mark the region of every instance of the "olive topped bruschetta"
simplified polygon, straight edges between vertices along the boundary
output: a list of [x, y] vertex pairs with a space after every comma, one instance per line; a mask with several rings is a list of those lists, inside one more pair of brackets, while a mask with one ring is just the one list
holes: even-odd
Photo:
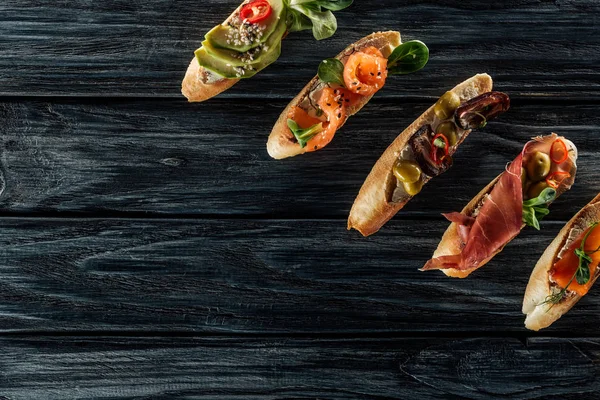
[[441, 174], [450, 168], [453, 162], [453, 155], [472, 130], [484, 127], [488, 122], [509, 109], [510, 103], [509, 96], [500, 92], [492, 92], [492, 78], [486, 74], [479, 74], [465, 81], [443, 95], [439, 100], [398, 136], [378, 160], [363, 185], [352, 207], [348, 221], [348, 229], [356, 229], [365, 236], [375, 233], [416, 195], [429, 180]]
[[451, 222], [433, 256], [421, 270], [441, 269], [447, 276], [464, 278], [487, 263], [507, 245], [527, 225], [540, 230], [539, 221], [549, 213], [549, 205], [560, 195], [571, 188], [575, 178], [576, 171], [577, 150], [574, 144], [568, 140], [555, 134], [542, 137], [538, 137], [527, 143], [516, 159], [507, 166], [506, 170], [483, 189], [460, 213], [456, 212], [443, 215]]
[[572, 218], [563, 228], [558, 235], [545, 251], [533, 270], [525, 293], [522, 310], [526, 317], [525, 324], [526, 328], [537, 331], [549, 326], [572, 308], [582, 297], [586, 295], [600, 275], [600, 195], [598, 195]]
[[400, 32], [391, 31], [374, 33], [352, 44], [336, 57], [325, 60], [320, 64], [317, 76], [306, 85], [299, 95], [290, 102], [277, 121], [268, 139], [267, 148], [269, 155], [277, 160], [319, 150], [329, 144], [338, 130], [342, 127], [349, 117], [357, 113], [385, 84], [388, 75], [411, 73], [423, 68], [428, 61], [429, 51], [421, 41], [412, 41], [401, 44]]
[[207, 33], [201, 47], [195, 51], [195, 56], [189, 66], [182, 84], [182, 93], [191, 102], [200, 102], [215, 96], [231, 87], [241, 79], [250, 78], [277, 60], [281, 53], [281, 41], [290, 32], [312, 29], [314, 37], [319, 40], [332, 36], [337, 28], [337, 21], [332, 12], [343, 9], [352, 4], [352, 0], [245, 0], [223, 23], [215, 27]]

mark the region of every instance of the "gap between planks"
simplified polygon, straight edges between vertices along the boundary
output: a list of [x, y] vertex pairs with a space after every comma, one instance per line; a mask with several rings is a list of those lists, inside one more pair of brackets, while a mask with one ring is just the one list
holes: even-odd
[[41, 337], [69, 338], [78, 337], [121, 338], [132, 338], [211, 339], [226, 339], [255, 341], [262, 340], [284, 339], [334, 341], [417, 339], [445, 339], [452, 340], [488, 338], [508, 338], [518, 340], [525, 344], [529, 339], [538, 338], [563, 339], [600, 339], [600, 334], [586, 334], [582, 335], [572, 331], [545, 333], [544, 331], [536, 332], [495, 331], [491, 332], [456, 331], [411, 331], [363, 332], [359, 331], [351, 332], [251, 332], [206, 332], [179, 330], [65, 330], [58, 331], [47, 330], [16, 330], [0, 332], [0, 339], [23, 339]]

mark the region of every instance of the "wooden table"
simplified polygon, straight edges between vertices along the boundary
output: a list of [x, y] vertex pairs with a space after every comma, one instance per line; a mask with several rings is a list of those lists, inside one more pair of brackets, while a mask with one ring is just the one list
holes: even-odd
[[[203, 104], [188, 104], [179, 92], [182, 76], [204, 33], [228, 15], [237, 1], [147, 0], [60, 1], [6, 0], [0, 1], [0, 169], [2, 180], [0, 238], [0, 398], [5, 399], [289, 399], [348, 399], [534, 398], [589, 399], [600, 389], [600, 296], [593, 292], [551, 328], [536, 334], [524, 329], [520, 302], [534, 263], [567, 219], [600, 191], [600, 36], [600, 3], [594, 0], [428, 1], [362, 0], [338, 14], [340, 29], [333, 39], [316, 43], [308, 31], [288, 36], [280, 60], [256, 77]], [[572, 190], [556, 202], [540, 233], [528, 229], [489, 265], [465, 281], [416, 270], [430, 257], [447, 225], [439, 213], [459, 209], [513, 159], [527, 138], [553, 131], [571, 138], [580, 148], [578, 181]], [[346, 230], [346, 217], [357, 192], [374, 162], [396, 135], [448, 88], [479, 71], [492, 74], [497, 88], [512, 95], [512, 110], [462, 145], [452, 170], [432, 183], [377, 235], [366, 239]], [[351, 119], [325, 151], [280, 162], [269, 159], [264, 144], [280, 111], [314, 74], [318, 63], [368, 33], [388, 29], [401, 29], [404, 40], [421, 39], [431, 48], [431, 62], [418, 74], [390, 78], [385, 89], [357, 116]]]

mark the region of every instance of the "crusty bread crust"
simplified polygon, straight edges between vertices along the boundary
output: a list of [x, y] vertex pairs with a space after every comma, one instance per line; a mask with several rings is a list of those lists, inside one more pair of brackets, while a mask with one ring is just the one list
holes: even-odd
[[[549, 272], [563, 248], [568, 246], [572, 243], [569, 238], [571, 232], [582, 232], [593, 223], [600, 221], [600, 193], [570, 220], [562, 229], [545, 251], [537, 263], [531, 275], [524, 297], [522, 311], [526, 316], [525, 325], [527, 329], [537, 331], [549, 326], [572, 308], [583, 297], [575, 294], [550, 307], [548, 304], [543, 304], [548, 296], [552, 294], [549, 279]], [[598, 277], [596, 273], [592, 278], [594, 283]]]
[[[434, 106], [431, 106], [395, 139], [385, 151], [375, 165], [366, 179], [352, 207], [348, 220], [348, 229], [355, 229], [365, 236], [368, 236], [375, 233], [404, 206], [412, 197], [403, 202], [393, 203], [388, 202], [387, 196], [389, 181], [393, 178], [392, 169], [400, 151], [405, 147], [414, 133], [424, 125], [434, 120]], [[458, 95], [464, 101], [492, 90], [493, 83], [491, 77], [486, 74], [478, 74], [461, 83], [451, 90]], [[471, 131], [467, 131], [461, 139], [462, 143]]]
[[[208, 72], [200, 66], [195, 56], [191, 61], [187, 70], [183, 81], [181, 92], [187, 98], [189, 102], [201, 102], [209, 99], [225, 91], [237, 83], [240, 79], [229, 79], [227, 78], [219, 79], [213, 82], [205, 83], [202, 80], [203, 75]], [[248, 3], [252, 0], [244, 0], [237, 9], [233, 11], [231, 15], [225, 20], [223, 24], [230, 22], [246, 3]]]
[[[461, 246], [461, 242], [458, 230], [459, 224], [452, 222], [444, 234], [439, 244], [432, 257], [436, 258], [447, 255], [459, 254], [462, 250]], [[471, 215], [478, 206], [484, 199], [484, 197], [490, 193], [504, 172], [493, 180], [483, 189], [465, 206], [461, 212], [464, 215]], [[466, 270], [450, 269], [442, 269], [441, 271], [449, 277], [462, 278], [466, 278], [474, 271], [482, 267], [503, 250], [506, 245], [519, 233], [509, 239], [505, 244], [477, 266], [471, 269]], [[577, 151], [571, 155], [573, 162], [573, 172], [569, 178], [563, 182], [566, 184], [557, 191], [557, 197], [566, 191], [566, 187], [570, 187], [574, 181], [576, 173], [576, 165]], [[575, 146], [569, 141], [566, 142], [575, 149]], [[525, 224], [522, 224], [521, 229], [525, 228]]]
[[[307, 148], [301, 148], [287, 126], [288, 115], [291, 109], [304, 101], [309, 94], [312, 88], [318, 84], [319, 79], [316, 75], [288, 105], [281, 114], [274, 126], [267, 142], [267, 150], [270, 156], [275, 159], [282, 159], [306, 153]], [[394, 48], [401, 44], [400, 33], [395, 31], [389, 31], [385, 32], [377, 32], [363, 38], [349, 46], [335, 57], [340, 60], [348, 56], [354, 51], [363, 49], [367, 47], [373, 46], [381, 50], [385, 58], [391, 53], [390, 46]], [[355, 114], [368, 103], [372, 96], [364, 96], [356, 105], [347, 109], [347, 117], [341, 122], [340, 127], [343, 126], [349, 117]]]
[[225, 91], [237, 83], [240, 79], [221, 79], [211, 83], [204, 83], [201, 78], [204, 68], [200, 66], [196, 58], [194, 58], [190, 63], [184, 79], [182, 83], [182, 94], [187, 98], [189, 102], [201, 102], [209, 99]]

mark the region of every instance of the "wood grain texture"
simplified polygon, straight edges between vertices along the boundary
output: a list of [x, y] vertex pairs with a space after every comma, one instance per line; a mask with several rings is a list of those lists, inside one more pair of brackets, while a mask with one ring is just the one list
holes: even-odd
[[[448, 223], [436, 220], [400, 220], [369, 240], [347, 232], [344, 221], [236, 220], [73, 220], [16, 218], [0, 220], [0, 263], [2, 275], [0, 282], [0, 331], [168, 331], [189, 331], [211, 333], [292, 333], [443, 332], [504, 332], [525, 333], [521, 304], [528, 278], [536, 260], [562, 226], [556, 223], [546, 223], [540, 233], [527, 230], [491, 263], [467, 280], [450, 279], [435, 271], [427, 273], [417, 271], [431, 255]], [[600, 298], [592, 291], [565, 318], [543, 333], [597, 335], [597, 327], [589, 318], [600, 313]]]
[[[535, 261], [566, 220], [600, 191], [598, 172], [600, 77], [599, 2], [592, 0], [514, 0], [493, 2], [440, 0], [362, 0], [337, 14], [340, 29], [334, 38], [316, 44], [308, 31], [288, 36], [279, 62], [206, 104], [187, 104], [179, 92], [185, 69], [204, 33], [230, 13], [239, 0], [115, 0], [93, 1], [3, 0], [0, 4], [0, 348], [0, 399], [312, 399], [528, 399], [579, 400], [596, 397], [600, 386], [600, 345], [596, 316], [600, 314], [600, 299], [594, 290], [568, 314], [541, 335], [525, 331], [520, 310], [523, 293]], [[462, 281], [416, 270], [430, 257], [447, 225], [438, 214], [459, 209], [511, 160], [529, 137], [554, 131], [571, 138], [581, 149], [576, 187], [556, 202], [540, 233], [527, 229], [486, 267]], [[510, 112], [462, 145], [452, 170], [432, 183], [377, 235], [367, 239], [345, 229], [345, 217], [369, 169], [394, 137], [448, 88], [479, 71], [492, 74], [497, 89], [510, 93], [514, 102]], [[389, 78], [387, 86], [359, 115], [351, 119], [327, 150], [279, 163], [268, 158], [265, 147], [268, 132], [287, 103], [314, 74], [318, 63], [369, 32], [388, 29], [401, 30], [404, 40], [421, 39], [431, 47], [431, 63], [419, 74]]]
[[[278, 218], [346, 218], [354, 198], [375, 161], [398, 133], [432, 103], [428, 100], [375, 100], [349, 122], [325, 150], [283, 161], [269, 159], [265, 145], [270, 128], [285, 105], [282, 101], [267, 102], [215, 100], [209, 104], [189, 106], [182, 101], [124, 101], [112, 102], [0, 102], [0, 117], [4, 122], [0, 127], [0, 160], [5, 183], [0, 203], [4, 213], [45, 213], [49, 212], [110, 213], [127, 216], [130, 211], [144, 215], [248, 216]], [[455, 165], [449, 172], [432, 181], [400, 214], [406, 216], [424, 215], [439, 217], [440, 213], [460, 209], [513, 159], [530, 137], [555, 131], [574, 141], [580, 149], [578, 180], [574, 188], [556, 203], [549, 219], [567, 220], [600, 191], [600, 182], [597, 177], [600, 120], [595, 103], [558, 103], [552, 102], [515, 102], [509, 113], [470, 136], [457, 153]]]
[[[561, 1], [517, 0], [495, 2], [438, 0], [434, 1], [382, 0], [374, 8], [371, 1], [358, 1], [351, 8], [338, 13], [339, 31], [332, 39], [316, 43], [308, 32], [293, 34], [286, 39], [280, 60], [253, 79], [240, 83], [224, 97], [280, 98], [291, 99], [314, 74], [320, 61], [337, 53], [348, 44], [374, 31], [392, 29], [401, 31], [405, 40], [419, 38], [430, 46], [432, 58], [425, 72], [405, 77], [394, 77], [378, 97], [420, 96], [437, 96], [441, 87], [452, 87], [457, 81], [457, 75], [468, 76], [481, 72], [490, 73], [515, 95], [538, 96], [600, 97], [600, 83], [596, 67], [600, 61], [600, 46], [597, 38], [598, 4], [595, 0]], [[119, 96], [180, 97], [180, 83], [192, 55], [207, 31], [220, 22], [240, 3], [236, 0], [208, 0], [200, 3], [192, 0], [108, 0], [100, 2], [81, 1], [4, 0], [0, 5], [0, 95]]]
[[510, 338], [476, 338], [463, 340], [410, 338], [402, 339], [359, 339], [343, 340], [268, 338], [229, 339], [125, 338], [105, 338], [89, 337], [55, 338], [43, 337], [0, 340], [3, 350], [0, 354], [2, 396], [8, 399], [143, 399], [290, 399], [456, 399], [461, 398], [480, 399], [501, 398], [524, 399], [571, 399], [592, 398], [600, 388], [598, 365], [600, 358], [600, 342], [596, 339], [561, 339], [533, 338], [524, 343]]

